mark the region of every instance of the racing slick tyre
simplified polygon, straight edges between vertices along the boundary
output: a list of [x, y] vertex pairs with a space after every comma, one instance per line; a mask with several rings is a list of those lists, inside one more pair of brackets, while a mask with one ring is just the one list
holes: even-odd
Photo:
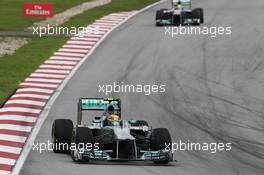
[[195, 18], [199, 18], [200, 20], [200, 24], [203, 24], [204, 22], [204, 13], [202, 8], [197, 8], [193, 10], [192, 11], [192, 17]]
[[149, 126], [147, 121], [143, 120], [137, 120], [136, 122], [131, 124], [131, 126]]
[[71, 150], [71, 156], [73, 161], [78, 162], [87, 162], [90, 160], [87, 158], [83, 158], [82, 155], [78, 154], [78, 150], [80, 149], [84, 149], [87, 145], [89, 146], [91, 145], [90, 149], [91, 148], [93, 148], [92, 143], [93, 145], [93, 137], [92, 130], [90, 128], [84, 127], [76, 127], [75, 133], [75, 137], [72, 137], [72, 142], [76, 144], [75, 145], [77, 149], [75, 150]]
[[157, 21], [160, 20], [161, 20], [167, 15], [163, 12], [167, 10], [168, 9], [161, 9], [157, 11], [156, 14], [156, 26], [162, 26], [164, 25], [160, 22], [162, 21]]
[[[171, 143], [172, 141], [171, 136], [167, 128], [157, 128], [153, 130], [152, 133], [150, 141], [150, 146], [152, 151], [156, 151], [164, 149], [168, 149], [169, 148], [165, 145], [169, 145], [170, 150], [171, 148]], [[170, 160], [168, 159], [170, 158], [160, 161], [154, 161], [154, 163], [159, 164], [168, 164]]]
[[[181, 25], [187, 25], [184, 23], [186, 19], [188, 19], [192, 18], [192, 14], [188, 12], [182, 11], [180, 16], [178, 18], [178, 23], [176, 19], [175, 20], [175, 24], [178, 25], [176, 24]], [[175, 16], [177, 16], [176, 14]]]
[[73, 127], [73, 123], [71, 120], [65, 119], [57, 119], [53, 122], [52, 129], [52, 139], [54, 144], [53, 147], [53, 151], [56, 153], [68, 153], [71, 144], [71, 140]]

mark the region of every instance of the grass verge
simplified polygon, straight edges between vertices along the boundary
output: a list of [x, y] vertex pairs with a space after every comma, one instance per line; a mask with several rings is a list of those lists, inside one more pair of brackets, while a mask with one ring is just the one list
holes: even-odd
[[22, 16], [22, 6], [23, 2], [52, 2], [54, 11], [53, 10], [53, 14], [61, 12], [67, 9], [80, 4], [84, 2], [88, 2], [90, 0], [48, 0], [50, 1], [44, 0], [33, 0], [35, 1], [29, 0], [1, 0], [0, 3], [0, 30], [20, 30], [20, 31], [26, 28], [31, 26], [34, 22], [40, 21], [46, 19], [44, 18], [36, 18], [26, 17]]
[[[68, 38], [56, 37], [48, 37], [44, 38], [32, 38], [32, 41], [28, 44], [18, 49], [14, 55], [10, 56], [7, 55], [0, 58], [0, 103], [4, 101], [9, 95], [18, 85], [22, 81], [32, 72], [36, 69], [57, 50], [68, 40]], [[89, 10], [85, 11], [85, 12], [70, 19], [64, 26], [85, 26], [91, 23], [97, 19], [110, 13], [124, 11], [128, 11], [140, 9], [152, 3], [159, 1], [160, 0], [112, 0], [112, 2], [106, 5]]]

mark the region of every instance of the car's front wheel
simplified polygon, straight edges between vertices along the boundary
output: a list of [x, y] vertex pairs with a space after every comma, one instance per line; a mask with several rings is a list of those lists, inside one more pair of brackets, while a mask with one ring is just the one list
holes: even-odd
[[89, 159], [82, 156], [81, 151], [85, 151], [88, 147], [92, 149], [93, 148], [92, 143], [93, 145], [93, 136], [92, 131], [90, 128], [84, 127], [76, 127], [75, 132], [72, 138], [72, 144], [76, 144], [75, 145], [71, 151], [71, 156], [73, 161], [78, 162], [88, 162], [89, 160]]
[[200, 24], [203, 24], [204, 22], [204, 13], [202, 8], [197, 8], [193, 10], [192, 13], [192, 17], [195, 18], [199, 18], [200, 20]]
[[162, 18], [163, 20], [166, 15], [164, 12], [165, 11], [168, 9], [161, 9], [157, 11], [156, 14], [156, 26], [163, 26], [162, 22]]
[[71, 120], [67, 119], [57, 119], [53, 122], [52, 129], [52, 133], [53, 147], [53, 151], [56, 153], [65, 153], [69, 152], [71, 141], [73, 127], [73, 123]]
[[[153, 151], [157, 151], [167, 149], [171, 149], [171, 143], [172, 141], [171, 136], [167, 128], [155, 128], [157, 129], [153, 129], [150, 141], [151, 150]], [[165, 164], [169, 163], [170, 159], [168, 157], [167, 159], [160, 161], [154, 161], [154, 163], [159, 164]]]

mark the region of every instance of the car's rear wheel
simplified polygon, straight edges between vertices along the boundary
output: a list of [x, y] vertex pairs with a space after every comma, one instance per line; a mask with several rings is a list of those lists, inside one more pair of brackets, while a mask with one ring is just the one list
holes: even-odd
[[57, 119], [53, 122], [52, 129], [52, 133], [53, 145], [53, 151], [56, 153], [65, 153], [69, 152], [69, 149], [71, 145], [71, 140], [73, 127], [73, 123], [71, 120], [65, 119]]
[[202, 8], [197, 8], [193, 10], [192, 13], [192, 17], [195, 18], [199, 18], [200, 20], [200, 24], [203, 24], [204, 22], [204, 13]]
[[75, 131], [75, 135], [72, 140], [72, 141], [75, 145], [76, 150], [71, 150], [71, 156], [73, 160], [73, 161], [78, 162], [87, 162], [90, 160], [87, 158], [83, 158], [82, 155], [78, 154], [78, 152], [80, 149], [84, 149], [89, 147], [89, 149], [91, 148], [92, 150], [93, 146], [93, 137], [92, 130], [90, 128], [84, 127], [77, 127]]
[[[165, 149], [171, 149], [171, 143], [172, 141], [171, 136], [168, 130], [169, 129], [163, 128], [157, 128], [152, 131], [152, 133], [150, 142], [151, 150], [153, 151], [157, 151]], [[170, 159], [169, 158], [161, 161], [154, 161], [154, 163], [161, 164], [165, 164], [169, 163]]]

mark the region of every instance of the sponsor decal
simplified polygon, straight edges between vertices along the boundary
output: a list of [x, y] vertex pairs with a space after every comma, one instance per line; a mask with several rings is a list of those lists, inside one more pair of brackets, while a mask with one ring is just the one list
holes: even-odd
[[36, 17], [44, 18], [51, 17], [52, 17], [52, 3], [34, 3], [24, 2], [23, 5], [23, 16]]

